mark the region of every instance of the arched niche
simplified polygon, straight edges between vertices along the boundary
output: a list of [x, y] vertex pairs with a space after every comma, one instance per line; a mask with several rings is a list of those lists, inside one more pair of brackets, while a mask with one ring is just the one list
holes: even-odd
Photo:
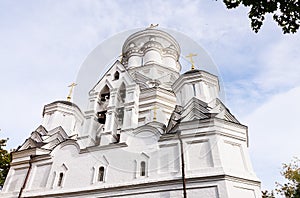
[[101, 124], [105, 124], [106, 119], [107, 107], [109, 103], [110, 95], [110, 90], [108, 86], [106, 84], [101, 90], [99, 94], [99, 99], [100, 97], [99, 104], [99, 111], [97, 113], [98, 118], [98, 122]]
[[110, 97], [110, 90], [108, 86], [106, 85], [101, 89], [100, 94], [100, 101], [103, 102], [108, 101]]
[[124, 82], [122, 82], [120, 87], [119, 90], [119, 94], [121, 102], [124, 103], [126, 98], [126, 87]]

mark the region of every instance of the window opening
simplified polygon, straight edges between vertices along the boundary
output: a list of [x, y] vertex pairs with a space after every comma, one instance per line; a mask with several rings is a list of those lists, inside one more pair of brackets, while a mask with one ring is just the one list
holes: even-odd
[[140, 172], [140, 176], [145, 176], [146, 174], [146, 165], [145, 161], [142, 161], [141, 164]]
[[117, 70], [114, 75], [114, 80], [118, 80], [119, 78], [119, 72]]
[[106, 111], [102, 111], [97, 113], [98, 117], [98, 122], [101, 124], [105, 124], [106, 119], [106, 115], [107, 111], [105, 110]]
[[194, 96], [196, 96], [196, 89], [195, 84], [192, 84], [194, 93]]
[[109, 98], [110, 94], [108, 93], [105, 93], [101, 94], [101, 101], [104, 102], [109, 100]]
[[100, 96], [100, 100], [103, 102], [108, 101], [110, 97], [110, 91], [108, 86], [106, 84], [102, 90], [101, 89]]
[[59, 175], [58, 185], [57, 186], [61, 187], [62, 185], [63, 178], [64, 174], [61, 172]]
[[99, 181], [104, 181], [104, 168], [102, 165], [99, 169], [98, 180]]
[[120, 141], [120, 134], [116, 134], [116, 143], [119, 143]]

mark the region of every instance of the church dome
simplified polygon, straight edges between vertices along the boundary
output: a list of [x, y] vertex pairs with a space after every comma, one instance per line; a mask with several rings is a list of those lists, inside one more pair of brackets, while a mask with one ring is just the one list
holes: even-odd
[[162, 44], [158, 42], [153, 39], [153, 40], [148, 41], [148, 42], [143, 45], [142, 50], [147, 50], [147, 48], [158, 48], [156, 49], [161, 50], [163, 48]]
[[129, 36], [124, 43], [122, 50], [122, 62], [125, 66], [129, 68], [141, 66], [154, 63], [158, 63], [160, 65], [171, 69], [179, 72], [180, 68], [177, 64], [180, 54], [180, 47], [177, 41], [171, 35], [164, 31], [153, 28], [147, 28], [137, 32]]
[[126, 54], [127, 50], [133, 46], [143, 47], [145, 43], [148, 43], [148, 41], [157, 41], [154, 43], [159, 43], [165, 48], [170, 47], [175, 48], [176, 52], [177, 50], [178, 56], [180, 53], [180, 49], [179, 45], [175, 39], [175, 38], [171, 36], [171, 35], [164, 31], [152, 28], [147, 28], [145, 29], [137, 32], [129, 36], [124, 43], [122, 50], [122, 54]]

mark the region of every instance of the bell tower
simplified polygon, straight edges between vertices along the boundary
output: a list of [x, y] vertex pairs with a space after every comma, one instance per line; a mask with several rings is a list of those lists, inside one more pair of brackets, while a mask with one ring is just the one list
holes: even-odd
[[141, 91], [139, 99], [139, 126], [151, 122], [159, 122], [166, 125], [173, 110], [176, 103], [176, 98], [172, 90], [171, 86], [180, 75], [181, 66], [179, 62], [180, 50], [179, 44], [177, 42], [172, 36], [165, 32], [154, 28], [157, 26], [151, 26], [143, 30], [135, 33], [128, 37], [128, 38], [124, 43], [122, 50], [123, 57], [121, 62], [134, 80], [139, 86]]

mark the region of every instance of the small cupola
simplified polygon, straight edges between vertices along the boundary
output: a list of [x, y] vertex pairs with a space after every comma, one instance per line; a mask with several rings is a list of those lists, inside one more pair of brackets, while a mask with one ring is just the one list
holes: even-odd
[[83, 114], [80, 109], [77, 105], [69, 101], [56, 101], [51, 103], [44, 106], [43, 113], [43, 117], [42, 126], [44, 126], [48, 131], [60, 126], [64, 129], [69, 136], [76, 135], [80, 131], [83, 124], [84, 118]]
[[219, 84], [218, 77], [214, 75], [202, 70], [193, 69], [183, 74], [176, 80], [172, 86], [173, 89], [176, 96], [176, 100], [181, 106], [185, 106], [193, 97], [197, 98], [206, 103], [212, 102], [211, 101], [216, 98], [219, 98]]

